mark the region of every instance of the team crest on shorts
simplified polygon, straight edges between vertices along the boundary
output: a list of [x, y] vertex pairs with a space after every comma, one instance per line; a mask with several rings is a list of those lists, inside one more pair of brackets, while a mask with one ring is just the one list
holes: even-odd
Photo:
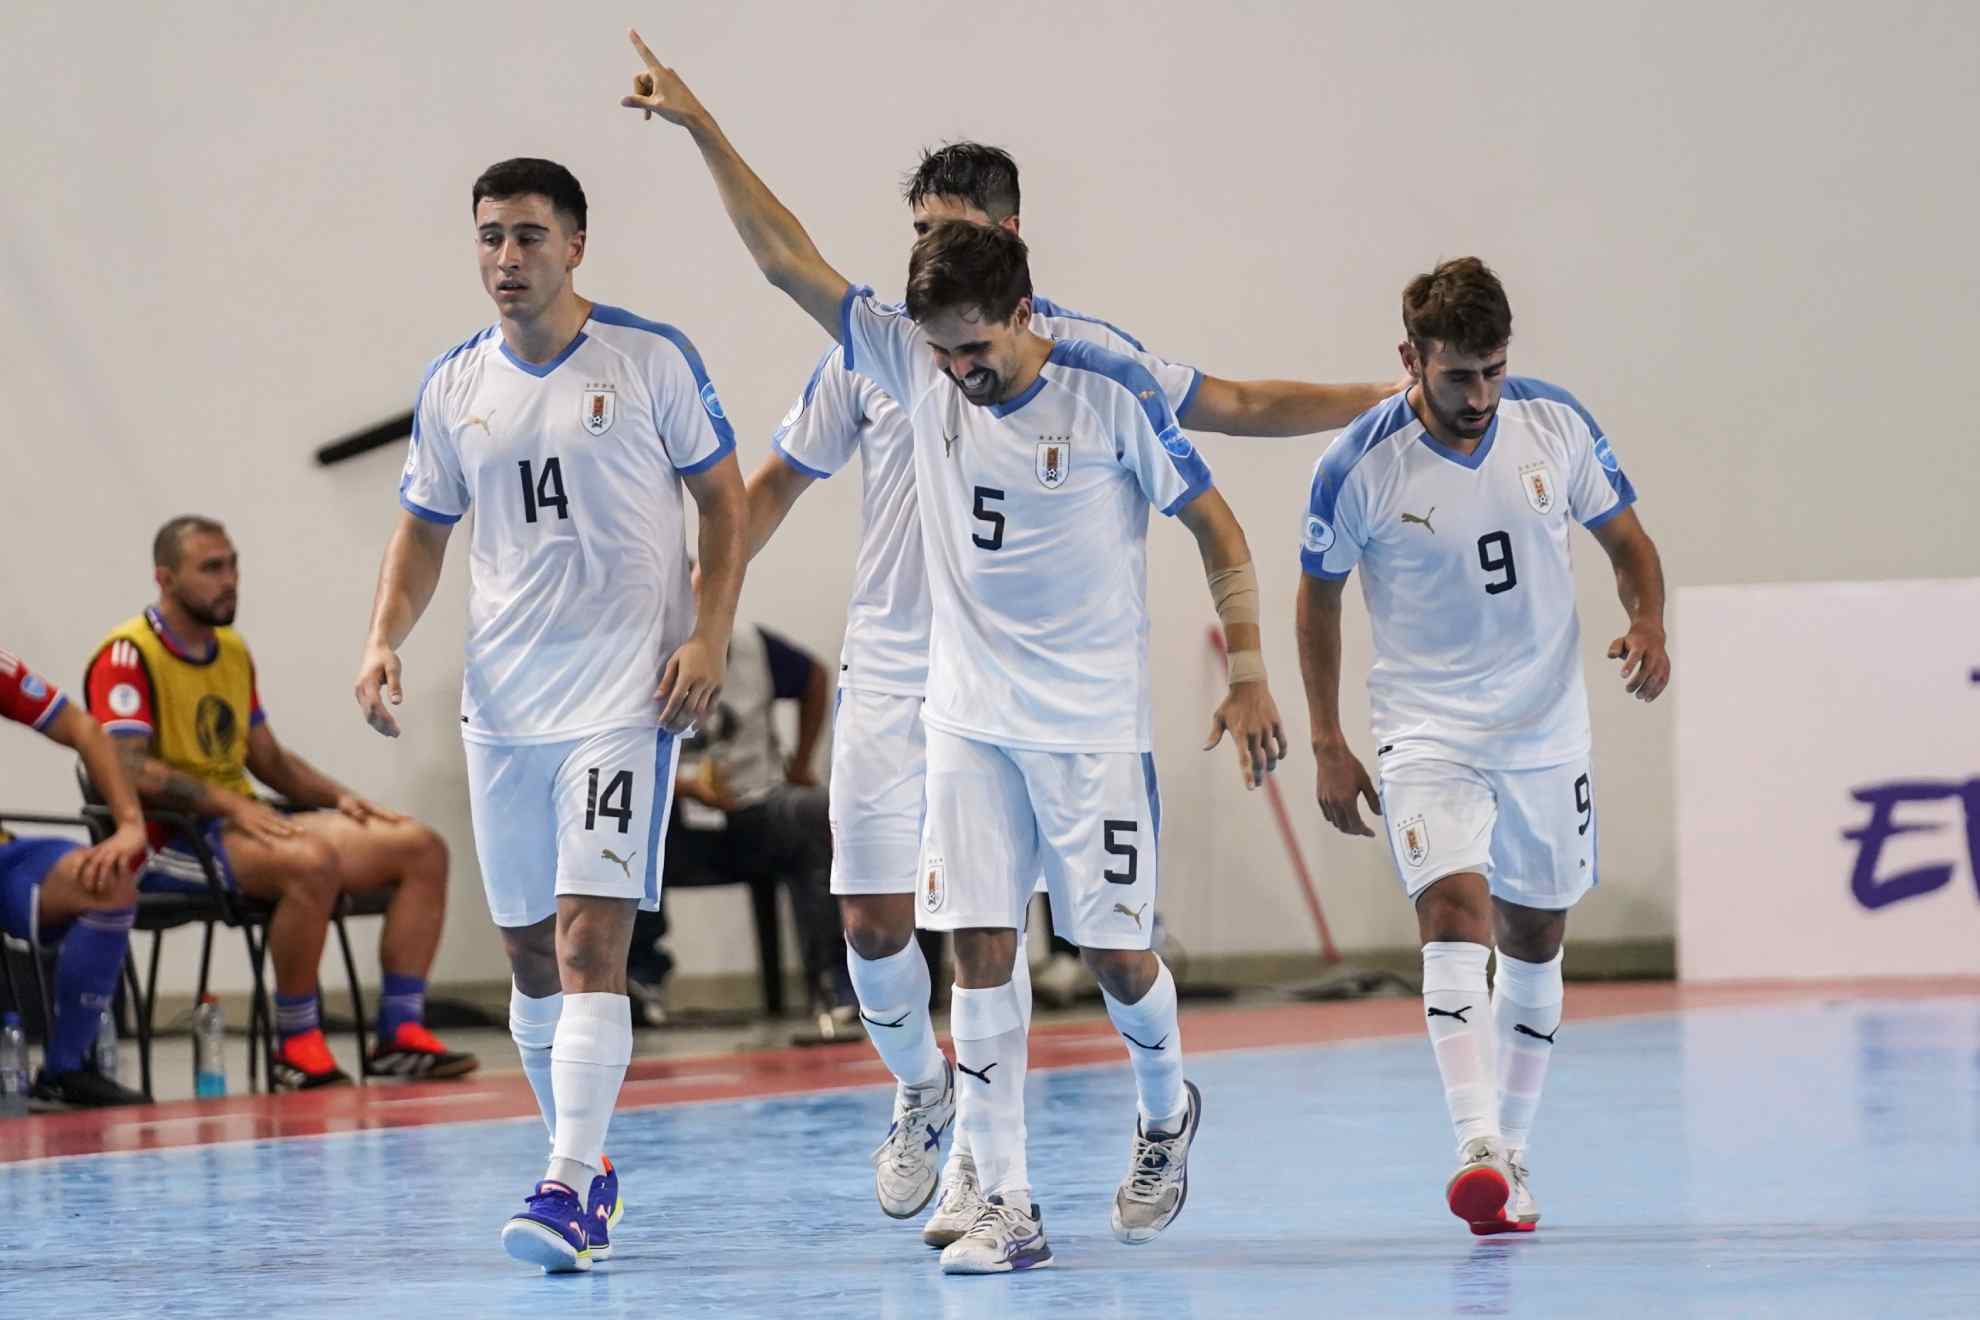
[[1397, 828], [1400, 852], [1409, 867], [1420, 867], [1427, 860], [1429, 853], [1429, 841], [1424, 816], [1419, 815], [1399, 822]]
[[586, 384], [582, 397], [581, 422], [587, 432], [595, 436], [601, 435], [610, 430], [616, 418], [616, 388], [608, 384]]
[[1520, 470], [1521, 485], [1529, 503], [1537, 513], [1544, 515], [1552, 512], [1556, 503], [1556, 494], [1551, 469], [1544, 463], [1534, 463], [1523, 466]]
[[947, 898], [945, 866], [941, 858], [932, 856], [925, 859], [922, 871], [920, 888], [924, 910], [931, 913], [939, 911], [945, 903]]
[[1036, 472], [1041, 485], [1048, 489], [1056, 489], [1064, 484], [1069, 473], [1070, 457], [1070, 436], [1055, 436], [1043, 438], [1037, 447]]

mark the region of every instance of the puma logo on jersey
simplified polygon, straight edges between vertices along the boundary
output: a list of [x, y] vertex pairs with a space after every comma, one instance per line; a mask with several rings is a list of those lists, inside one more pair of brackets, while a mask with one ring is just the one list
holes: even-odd
[[1433, 1018], [1439, 1016], [1454, 1018], [1462, 1024], [1468, 1025], [1468, 1021], [1464, 1015], [1470, 1011], [1473, 1006], [1467, 1005], [1455, 1011], [1449, 1011], [1431, 1007], [1427, 1007], [1427, 1018]]
[[492, 430], [489, 423], [493, 416], [495, 410], [491, 410], [487, 416], [471, 415], [465, 419], [465, 426], [479, 426], [492, 440]]
[[1435, 506], [1432, 506], [1428, 513], [1420, 517], [1406, 512], [1400, 515], [1401, 521], [1405, 524], [1420, 524], [1433, 535], [1435, 534], [1431, 521], [1435, 511]]
[[951, 435], [944, 431], [944, 457], [947, 458], [951, 456], [954, 444], [960, 439], [959, 435]]
[[1142, 926], [1142, 914], [1149, 904], [1145, 903], [1134, 909], [1128, 908], [1125, 904], [1117, 902], [1113, 906], [1113, 911], [1130, 917], [1136, 925], [1139, 931]]
[[604, 848], [602, 852], [602, 859], [611, 861], [620, 865], [629, 880], [630, 877], [630, 862], [637, 854], [638, 850], [622, 860], [611, 848]]

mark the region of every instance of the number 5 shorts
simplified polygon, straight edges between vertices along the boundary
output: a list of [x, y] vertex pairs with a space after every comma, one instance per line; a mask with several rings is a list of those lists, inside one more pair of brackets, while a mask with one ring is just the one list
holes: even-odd
[[926, 820], [916, 881], [918, 922], [926, 929], [1023, 928], [1026, 903], [1042, 871], [1056, 931], [1082, 948], [1149, 949], [1159, 885], [1160, 801], [1152, 754], [1052, 752], [1001, 747], [928, 728], [926, 732], [927, 760]]
[[1483, 873], [1493, 896], [1520, 906], [1548, 910], [1570, 909], [1597, 881], [1597, 826], [1588, 758], [1540, 769], [1484, 770], [1429, 757], [1409, 757], [1393, 764], [1382, 763], [1380, 795], [1393, 858], [1405, 892], [1412, 900], [1437, 879], [1463, 872]]
[[498, 927], [513, 928], [533, 925], [555, 914], [557, 895], [572, 894], [637, 900], [645, 911], [659, 907], [661, 861], [679, 752], [678, 740], [662, 728], [648, 725], [607, 730], [567, 741], [513, 745], [464, 741], [474, 836], [491, 916]]

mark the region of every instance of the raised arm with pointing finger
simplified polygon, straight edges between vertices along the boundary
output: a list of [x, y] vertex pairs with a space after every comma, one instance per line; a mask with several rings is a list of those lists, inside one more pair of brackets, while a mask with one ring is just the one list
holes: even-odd
[[838, 338], [840, 311], [850, 283], [826, 262], [796, 217], [780, 202], [736, 151], [704, 106], [673, 70], [663, 65], [634, 30], [628, 36], [646, 66], [634, 79], [634, 93], [622, 99], [623, 106], [659, 116], [686, 129], [699, 149], [736, 230], [768, 281], [796, 301], [829, 335]]

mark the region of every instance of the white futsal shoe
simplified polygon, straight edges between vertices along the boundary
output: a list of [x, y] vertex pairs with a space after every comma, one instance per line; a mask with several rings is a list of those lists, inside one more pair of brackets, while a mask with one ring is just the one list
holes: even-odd
[[934, 1195], [940, 1179], [942, 1134], [952, 1125], [956, 1111], [953, 1065], [945, 1059], [941, 1082], [923, 1092], [897, 1085], [893, 1122], [887, 1136], [873, 1154], [876, 1195], [884, 1214], [902, 1220], [918, 1214]]
[[1500, 1143], [1490, 1138], [1473, 1138], [1461, 1147], [1461, 1164], [1448, 1182], [1446, 1190], [1447, 1203], [1452, 1213], [1470, 1224], [1475, 1233], [1503, 1231], [1492, 1226], [1505, 1221], [1505, 1208], [1512, 1191], [1511, 1169]]
[[987, 1204], [981, 1192], [973, 1160], [968, 1153], [955, 1156], [935, 1213], [923, 1227], [921, 1237], [929, 1247], [945, 1248], [963, 1236]]
[[1035, 1204], [1027, 1209], [1004, 1204], [996, 1195], [988, 1198], [968, 1231], [942, 1251], [941, 1265], [944, 1274], [988, 1274], [1032, 1269], [1050, 1265], [1054, 1257], [1042, 1230], [1042, 1217]]
[[1172, 1136], [1150, 1138], [1137, 1118], [1128, 1174], [1117, 1191], [1111, 1215], [1111, 1226], [1118, 1241], [1130, 1244], [1146, 1243], [1162, 1232], [1179, 1214], [1187, 1198], [1187, 1156], [1201, 1117], [1201, 1097], [1195, 1083], [1184, 1082], [1188, 1101], [1181, 1130]]
[[1529, 1233], [1536, 1230], [1540, 1219], [1540, 1213], [1530, 1187], [1528, 1171], [1524, 1164], [1524, 1151], [1514, 1150], [1507, 1153], [1506, 1164], [1510, 1179], [1510, 1191], [1507, 1201], [1496, 1218], [1481, 1222], [1473, 1222], [1470, 1226], [1474, 1235], [1483, 1236], [1504, 1233]]

